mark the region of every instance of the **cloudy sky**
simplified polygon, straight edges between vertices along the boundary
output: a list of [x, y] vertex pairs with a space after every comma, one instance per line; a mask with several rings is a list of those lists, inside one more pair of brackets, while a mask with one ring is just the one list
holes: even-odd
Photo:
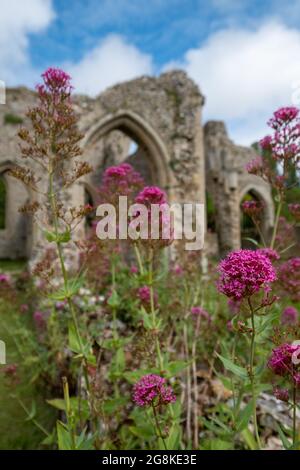
[[0, 80], [4, 80], [8, 86], [25, 85], [32, 87], [38, 82], [41, 72], [48, 66], [62, 66], [71, 73], [77, 91], [95, 96], [110, 85], [145, 74], [157, 74], [173, 68], [184, 68], [197, 83], [206, 97], [204, 119], [225, 119], [231, 137], [238, 143], [248, 144], [260, 138], [266, 131], [265, 122], [273, 111], [280, 106], [300, 103], [300, 0], [177, 0], [0, 0]]

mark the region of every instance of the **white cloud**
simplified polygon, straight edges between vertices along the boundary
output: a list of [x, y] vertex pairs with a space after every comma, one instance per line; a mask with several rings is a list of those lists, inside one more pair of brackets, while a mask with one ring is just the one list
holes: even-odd
[[264, 123], [276, 107], [291, 104], [293, 83], [300, 80], [300, 31], [289, 28], [277, 22], [270, 22], [261, 26], [254, 31], [232, 28], [214, 33], [201, 47], [187, 51], [182, 64], [170, 64], [168, 68], [181, 65], [198, 84], [207, 98], [205, 109], [205, 119], [224, 119], [228, 124], [236, 141], [249, 144], [252, 140], [260, 138], [266, 130]]
[[29, 77], [33, 72], [28, 51], [28, 35], [31, 33], [38, 33], [47, 27], [55, 16], [52, 6], [52, 0], [28, 0], [24, 1], [16, 0], [0, 0], [0, 78], [10, 85], [18, 84], [21, 79], [22, 83], [27, 82]]
[[85, 93], [91, 95], [96, 95], [106, 88], [119, 82], [132, 79], [144, 74], [149, 74], [153, 73], [153, 68], [151, 55], [144, 54], [135, 47], [127, 42], [123, 37], [116, 35], [109, 35], [102, 41], [91, 51], [86, 54], [77, 64], [67, 64], [66, 68], [73, 78], [72, 82], [77, 92]]

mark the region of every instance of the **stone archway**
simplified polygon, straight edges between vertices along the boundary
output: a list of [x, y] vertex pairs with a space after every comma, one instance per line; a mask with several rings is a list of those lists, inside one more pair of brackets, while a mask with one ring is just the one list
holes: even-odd
[[[117, 130], [123, 132], [125, 136], [138, 143], [144, 156], [147, 160], [149, 171], [152, 173], [150, 178], [156, 184], [165, 189], [170, 188], [171, 178], [170, 169], [168, 165], [169, 158], [167, 150], [163, 142], [157, 132], [139, 115], [129, 110], [120, 110], [113, 114], [109, 114], [96, 123], [88, 132], [83, 142], [84, 151], [92, 154], [95, 143], [110, 133]], [[104, 163], [99, 155], [97, 165]], [[132, 164], [134, 165], [134, 158]]]

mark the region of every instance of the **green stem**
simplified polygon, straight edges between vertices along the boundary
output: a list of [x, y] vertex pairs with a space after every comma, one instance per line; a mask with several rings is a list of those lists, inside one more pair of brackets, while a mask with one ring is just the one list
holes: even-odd
[[[153, 250], [154, 249], [150, 248], [149, 259], [149, 270], [148, 281], [150, 292], [150, 305], [152, 320], [153, 322], [153, 326], [156, 331], [157, 323], [154, 301], [153, 280]], [[163, 360], [161, 352], [159, 339], [157, 330], [156, 332], [155, 330], [155, 338], [156, 350], [158, 358], [158, 364], [160, 368], [161, 372], [162, 370], [163, 372], [164, 368]]]
[[280, 194], [280, 199], [278, 204], [275, 218], [274, 227], [271, 241], [270, 248], [274, 248], [276, 237], [278, 229], [279, 220], [281, 213], [283, 202], [282, 197]]
[[138, 247], [136, 243], [135, 242], [134, 247], [135, 253], [137, 261], [139, 268], [140, 274], [142, 275], [144, 274], [144, 270], [142, 261], [140, 252]]
[[167, 447], [166, 443], [161, 430], [157, 415], [155, 407], [153, 403], [152, 402], [152, 407], [155, 423], [156, 428], [158, 436], [159, 436], [163, 443], [165, 450], [168, 450]]
[[[86, 383], [87, 391], [90, 392], [90, 388], [88, 375], [87, 370], [87, 362], [81, 336], [79, 331], [79, 327], [76, 314], [72, 300], [68, 295], [67, 300], [73, 323], [80, 350], [82, 356], [84, 377]], [[53, 171], [51, 168], [49, 171], [49, 195], [53, 218], [54, 224], [55, 234], [58, 238], [59, 231], [59, 227], [57, 213], [57, 205], [55, 192], [53, 190]], [[57, 241], [56, 243], [63, 279], [66, 295], [68, 291], [68, 275], [66, 269], [64, 260], [63, 251], [60, 243]]]
[[259, 434], [258, 429], [257, 419], [256, 406], [256, 394], [255, 390], [254, 367], [255, 344], [255, 336], [256, 332], [255, 329], [254, 312], [250, 298], [248, 298], [248, 304], [250, 309], [251, 317], [251, 325], [252, 329], [251, 336], [250, 357], [249, 366], [249, 374], [250, 378], [252, 395], [253, 407], [253, 416], [254, 432], [258, 447], [259, 450], [261, 450], [261, 446]]
[[34, 418], [30, 418], [31, 413], [30, 412], [27, 408], [26, 406], [21, 399], [17, 397], [17, 399], [20, 405], [23, 409], [27, 416], [34, 424], [38, 429], [48, 437], [49, 437], [52, 435]]

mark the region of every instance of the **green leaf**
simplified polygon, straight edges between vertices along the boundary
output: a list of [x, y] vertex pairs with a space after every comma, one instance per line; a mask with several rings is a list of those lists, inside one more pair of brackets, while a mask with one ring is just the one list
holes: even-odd
[[283, 446], [286, 450], [290, 449], [292, 444], [291, 443], [287, 437], [286, 437], [284, 432], [280, 425], [277, 423], [276, 422], [277, 429], [282, 442]]
[[232, 449], [234, 443], [220, 439], [217, 438], [210, 441], [210, 450], [227, 450]]
[[46, 400], [47, 403], [53, 407], [59, 410], [64, 411], [65, 411], [65, 403], [64, 399], [52, 399], [50, 400]]
[[69, 432], [66, 427], [61, 421], [57, 421], [57, 430], [58, 446], [59, 450], [73, 450], [72, 444], [72, 440], [70, 435]]
[[249, 401], [249, 402], [244, 408], [238, 415], [237, 420], [236, 431], [239, 433], [247, 427], [251, 416], [253, 412], [253, 399]]
[[[169, 434], [166, 440], [166, 445], [168, 450], [178, 450], [180, 446], [181, 434], [181, 427], [178, 423], [174, 423], [171, 427]], [[164, 446], [161, 448], [164, 449]]]
[[167, 375], [169, 378], [174, 376], [176, 375], [187, 367], [189, 364], [188, 362], [181, 360], [177, 361], [173, 361], [168, 364], [167, 369]]
[[120, 305], [120, 299], [116, 290], [114, 290], [108, 300], [107, 303], [109, 306], [115, 309], [119, 307]]
[[105, 414], [111, 415], [115, 413], [120, 409], [128, 402], [128, 398], [126, 397], [120, 397], [116, 398], [112, 398], [105, 401], [103, 405], [103, 410]]
[[248, 373], [246, 369], [239, 366], [234, 363], [230, 360], [224, 357], [217, 353], [217, 355], [222, 362], [225, 368], [225, 369], [230, 371], [237, 376], [245, 380], [249, 378], [249, 377]]
[[250, 449], [251, 450], [255, 450], [257, 449], [257, 445], [255, 440], [251, 432], [248, 428], [245, 428], [241, 433], [241, 435], [246, 443]]
[[79, 339], [74, 325], [73, 322], [70, 322], [69, 325], [68, 333], [69, 345], [70, 350], [81, 355], [82, 351]]
[[246, 238], [243, 238], [243, 240], [249, 241], [255, 245], [255, 246], [259, 247], [260, 245], [260, 243], [256, 240], [252, 238], [248, 237], [244, 237]]
[[70, 241], [71, 237], [70, 231], [68, 230], [64, 231], [66, 232], [58, 233], [56, 236], [56, 233], [48, 231], [44, 231], [44, 234], [48, 242], [50, 243], [54, 242], [59, 243], [66, 243]]

